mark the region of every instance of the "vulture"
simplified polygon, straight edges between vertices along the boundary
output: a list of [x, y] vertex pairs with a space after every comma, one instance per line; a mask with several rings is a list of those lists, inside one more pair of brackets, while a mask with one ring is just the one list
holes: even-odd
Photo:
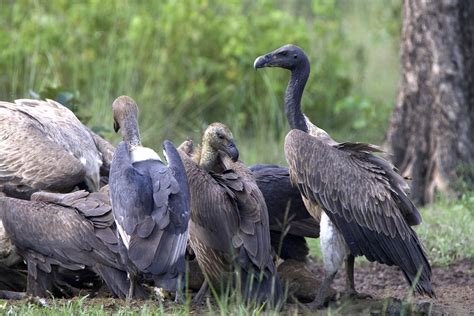
[[269, 217], [270, 235], [272, 247], [276, 254], [281, 258], [285, 260], [290, 259], [305, 262], [309, 253], [309, 249], [305, 237], [315, 238], [319, 238], [319, 222], [314, 219], [309, 213], [306, 208], [299, 192], [298, 188], [292, 185], [290, 180], [288, 168], [269, 164], [258, 164], [250, 167], [255, 180], [264, 197], [268, 211]]
[[411, 226], [422, 223], [420, 213], [407, 195], [408, 186], [404, 179], [398, 174], [392, 164], [380, 157], [372, 153], [381, 151], [376, 146], [363, 143], [337, 143], [323, 130], [312, 124], [302, 112], [300, 102], [310, 71], [309, 60], [301, 48], [293, 45], [286, 45], [254, 60], [254, 68], [277, 67], [288, 69], [291, 73], [285, 96], [285, 111], [291, 130], [286, 136], [284, 147], [292, 181], [299, 189], [310, 213], [320, 220], [320, 241], [324, 264], [325, 277], [316, 299], [311, 303], [310, 307], [321, 307], [330, 285], [345, 258], [348, 280], [347, 289], [350, 294], [357, 296], [353, 280], [354, 256], [365, 256], [368, 260], [398, 266], [409, 283], [417, 292], [431, 297], [435, 295], [431, 282], [431, 268], [424, 249], [420, 240]]
[[232, 134], [228, 127], [220, 123], [212, 123], [204, 132], [201, 145], [192, 158], [184, 150], [180, 152], [188, 177], [191, 197], [190, 245], [196, 256], [199, 265], [206, 279], [194, 302], [200, 299], [208, 283], [216, 291], [222, 294], [240, 286], [243, 302], [260, 304], [266, 302], [275, 307], [280, 304], [282, 293], [281, 287], [272, 258], [269, 231], [269, 221], [264, 198], [248, 168], [238, 160], [239, 152], [234, 142]]
[[[63, 274], [63, 270], [83, 271], [88, 268], [95, 272], [103, 279], [114, 296], [125, 297], [128, 292], [128, 284], [126, 270], [122, 264], [118, 248], [118, 241], [115, 234], [115, 226], [108, 195], [99, 192], [91, 193], [82, 190], [66, 194], [43, 192], [33, 193], [31, 201], [24, 200], [7, 197], [0, 197], [0, 218], [8, 235], [19, 253], [27, 263], [27, 293], [34, 296], [47, 297], [51, 294], [61, 296], [67, 295], [68, 286], [62, 276], [71, 277], [73, 273]], [[137, 297], [144, 298], [146, 294], [142, 287], [137, 293]]]
[[[13, 191], [42, 190], [61, 192], [68, 192], [76, 186], [83, 183], [90, 192], [98, 191], [101, 171], [104, 174], [108, 172], [113, 151], [113, 147], [81, 123], [69, 109], [52, 100], [43, 101], [39, 100], [21, 99], [14, 103], [0, 102], [0, 184], [6, 184], [19, 188]], [[31, 195], [31, 191], [27, 196]]]
[[164, 141], [164, 153], [169, 165], [165, 165], [157, 153], [151, 149], [141, 145], [138, 124], [138, 108], [134, 100], [126, 96], [120, 96], [113, 103], [114, 128], [116, 132], [121, 131], [123, 141], [119, 143], [114, 154], [110, 170], [109, 181], [110, 195], [114, 217], [118, 230], [122, 257], [127, 266], [130, 280], [129, 298], [133, 295], [137, 274], [140, 272], [153, 279], [157, 287], [170, 291], [176, 291], [176, 302], [184, 303], [182, 292], [184, 286], [185, 266], [185, 254], [188, 237], [189, 207], [190, 199], [186, 173], [177, 150], [170, 141]]
[[[307, 210], [304, 204], [298, 189], [291, 184], [288, 168], [270, 164], [258, 164], [249, 167], [258, 186], [264, 197], [268, 212], [271, 244], [274, 253], [284, 260], [291, 259], [302, 262], [306, 262], [309, 250], [305, 237], [314, 238], [319, 238], [319, 222], [312, 217]], [[188, 140], [180, 145], [178, 149], [191, 156], [194, 152], [192, 141]]]

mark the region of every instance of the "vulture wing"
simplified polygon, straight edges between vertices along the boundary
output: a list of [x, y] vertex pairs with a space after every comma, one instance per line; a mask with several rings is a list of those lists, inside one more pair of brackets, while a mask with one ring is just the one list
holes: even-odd
[[[157, 160], [148, 160], [135, 162], [132, 166], [125, 143], [121, 142], [117, 147], [111, 169], [110, 186], [114, 216], [123, 241], [128, 250], [128, 256], [140, 270], [154, 275], [155, 281], [168, 290], [174, 290], [177, 275], [184, 272], [184, 254], [187, 243], [188, 235], [186, 214], [183, 216], [188, 210], [183, 209], [183, 199], [184, 193], [174, 176], [172, 170]], [[117, 177], [115, 173], [122, 174]]]
[[0, 206], [2, 218], [6, 231], [11, 237], [13, 242], [26, 257], [36, 263], [39, 268], [46, 272], [51, 272], [51, 264], [74, 270], [81, 269], [85, 266], [94, 266], [98, 263], [117, 268], [121, 267], [118, 256], [112, 252], [98, 238], [94, 232], [94, 225], [78, 214], [76, 210], [53, 204], [39, 201], [27, 201], [4, 197], [0, 197]]
[[56, 191], [68, 190], [83, 180], [85, 175], [84, 165], [70, 153], [61, 146], [49, 139], [43, 131], [42, 124], [33, 117], [24, 112], [14, 111], [14, 105], [0, 101], [0, 182], [8, 182], [14, 184], [22, 184], [37, 189], [46, 189]]
[[291, 183], [288, 168], [275, 165], [259, 164], [250, 167], [259, 188], [263, 194], [267, 206], [269, 217], [270, 229], [298, 236], [315, 238], [319, 237], [319, 222], [314, 219], [307, 210], [302, 199], [298, 188]]
[[399, 266], [410, 283], [414, 284], [418, 271], [422, 270], [415, 288], [421, 293], [434, 294], [430, 284], [431, 269], [422, 245], [410, 225], [419, 223], [421, 218], [416, 208], [408, 198], [404, 190], [405, 182], [393, 169], [389, 163], [370, 153], [377, 149], [369, 145], [348, 143], [332, 146], [298, 130], [291, 130], [285, 138], [285, 150], [286, 158], [290, 166], [291, 178], [298, 186], [302, 195], [313, 203], [320, 205], [331, 220], [340, 230], [353, 255], [365, 255], [369, 260]]

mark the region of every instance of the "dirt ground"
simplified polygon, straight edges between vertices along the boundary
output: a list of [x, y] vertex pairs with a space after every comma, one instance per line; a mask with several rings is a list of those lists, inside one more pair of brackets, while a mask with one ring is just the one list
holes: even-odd
[[[433, 267], [432, 281], [437, 297], [433, 299], [417, 295], [412, 298], [412, 302], [416, 305], [416, 310], [428, 312], [431, 303], [431, 314], [440, 314], [463, 315], [470, 314], [474, 315], [474, 260], [461, 260], [456, 262], [448, 267]], [[394, 298], [406, 301], [406, 297], [409, 292], [407, 283], [402, 274], [397, 267], [391, 267], [376, 263], [363, 262], [361, 265], [356, 263], [355, 270], [355, 282], [357, 291], [372, 295], [375, 300], [360, 300], [352, 303], [364, 303], [369, 305], [375, 301], [385, 298]], [[345, 273], [338, 273], [334, 283], [334, 288], [339, 292], [344, 290], [345, 284]], [[323, 273], [322, 265], [316, 264], [311, 264], [310, 269], [316, 273]]]
[[[356, 289], [360, 292], [372, 295], [373, 299], [355, 300], [336, 296], [336, 300], [329, 303], [330, 314], [361, 315], [381, 315], [385, 311], [389, 314], [410, 314], [455, 315], [474, 315], [474, 260], [461, 260], [447, 267], [434, 267], [432, 281], [437, 297], [433, 299], [419, 296], [407, 298], [409, 292], [407, 284], [398, 268], [369, 262], [356, 263], [355, 272]], [[128, 303], [123, 300], [108, 298], [95, 298], [82, 301], [86, 306], [103, 305], [106, 312], [113, 312], [124, 307], [133, 310], [139, 311], [145, 303], [152, 305], [156, 302], [134, 301]], [[310, 311], [300, 304], [287, 304], [281, 314], [299, 314], [324, 315], [328, 314], [328, 310]], [[345, 286], [345, 274], [342, 272], [337, 275], [333, 286], [337, 292], [343, 291]], [[311, 262], [306, 267], [317, 275], [323, 275], [322, 264]], [[199, 315], [207, 313], [207, 306], [195, 306], [190, 309], [190, 314]], [[24, 304], [26, 300], [10, 301], [7, 304], [18, 305]], [[170, 302], [165, 302], [165, 310], [174, 305]]]

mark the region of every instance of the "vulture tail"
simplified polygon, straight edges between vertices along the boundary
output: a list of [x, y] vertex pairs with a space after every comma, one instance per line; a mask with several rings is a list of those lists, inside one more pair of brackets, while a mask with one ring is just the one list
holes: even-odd
[[[126, 272], [119, 270], [118, 269], [100, 264], [95, 267], [97, 272], [105, 282], [112, 294], [120, 298], [124, 298], [127, 296], [129, 289], [129, 281]], [[137, 284], [136, 283], [133, 298], [146, 299], [148, 295], [145, 290], [140, 284]]]
[[267, 302], [271, 308], [278, 308], [282, 306], [283, 300], [283, 290], [279, 278], [275, 275], [271, 274], [269, 270], [259, 273], [255, 273], [258, 271], [249, 271], [242, 269], [240, 282], [243, 296], [245, 302], [260, 304]]

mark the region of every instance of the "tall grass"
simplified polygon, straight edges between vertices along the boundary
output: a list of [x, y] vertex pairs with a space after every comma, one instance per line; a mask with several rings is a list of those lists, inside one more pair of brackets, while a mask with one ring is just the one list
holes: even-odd
[[[350, 139], [359, 134], [365, 140], [379, 141], [393, 100], [397, 75], [397, 36], [386, 32], [386, 24], [397, 22], [399, 17], [390, 15], [390, 6], [366, 0], [353, 4], [346, 1], [321, 0], [307, 1], [272, 1], [268, 0], [232, 2], [219, 0], [145, 1], [110, 1], [25, 0], [3, 2], [0, 12], [0, 100], [28, 97], [31, 90], [38, 92], [49, 86], [58, 86], [77, 95], [82, 115], [90, 118], [87, 123], [113, 141], [119, 140], [111, 131], [111, 103], [115, 97], [124, 94], [132, 96], [141, 108], [140, 123], [144, 144], [159, 149], [164, 138], [169, 138], [178, 143], [188, 137], [198, 138], [204, 126], [214, 121], [222, 121], [230, 126], [242, 148], [242, 157], [249, 162], [284, 162], [281, 147], [287, 127], [282, 108], [283, 99], [288, 73], [282, 70], [254, 72], [252, 65], [256, 57], [286, 43], [294, 43], [304, 48], [312, 62], [313, 70], [303, 102], [304, 110], [319, 125], [342, 139]], [[375, 73], [373, 61], [386, 60], [383, 73]], [[368, 18], [362, 8], [372, 7], [375, 13]], [[358, 117], [359, 123], [353, 125], [352, 117]]]

